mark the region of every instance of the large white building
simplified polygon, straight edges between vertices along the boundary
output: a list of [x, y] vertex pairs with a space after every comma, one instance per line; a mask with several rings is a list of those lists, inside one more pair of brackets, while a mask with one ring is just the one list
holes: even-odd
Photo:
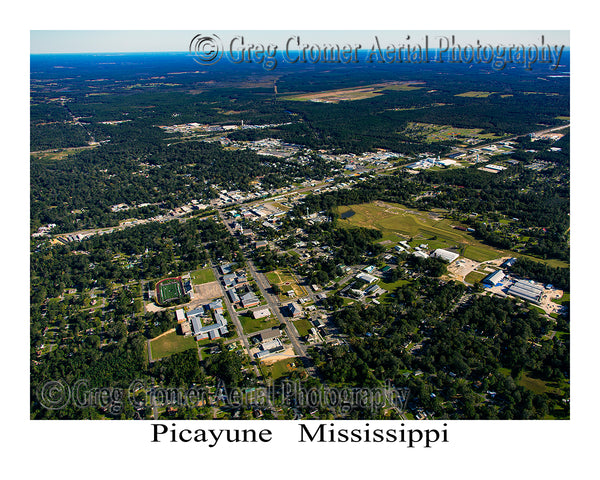
[[451, 263], [457, 259], [460, 255], [457, 253], [442, 249], [436, 249], [431, 255], [431, 257], [438, 258], [439, 258], [449, 263]]
[[363, 272], [361, 272], [356, 275], [356, 279], [364, 282], [368, 284], [375, 283], [373, 282], [377, 281], [377, 277], [371, 275]]

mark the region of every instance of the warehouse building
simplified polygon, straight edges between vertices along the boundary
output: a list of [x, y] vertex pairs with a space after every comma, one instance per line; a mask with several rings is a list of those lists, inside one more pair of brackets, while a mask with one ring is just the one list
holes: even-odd
[[543, 292], [543, 288], [530, 282], [526, 280], [518, 280], [508, 289], [507, 293], [524, 299], [533, 303], [540, 304]]
[[457, 253], [442, 249], [437, 249], [430, 255], [435, 258], [440, 258], [445, 261], [449, 263], [451, 263], [457, 259], [460, 255]]
[[490, 287], [498, 286], [502, 285], [502, 280], [503, 280], [505, 276], [502, 270], [496, 270], [496, 271], [492, 273], [485, 277], [482, 281], [483, 284]]
[[355, 278], [368, 284], [370, 284], [376, 281], [377, 281], [377, 277], [375, 277], [367, 273], [361, 272], [357, 274]]

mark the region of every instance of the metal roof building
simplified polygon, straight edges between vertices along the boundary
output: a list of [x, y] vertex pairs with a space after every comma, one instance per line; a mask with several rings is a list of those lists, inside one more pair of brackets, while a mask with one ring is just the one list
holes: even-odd
[[496, 271], [490, 274], [483, 279], [481, 283], [492, 286], [496, 286], [501, 285], [501, 283], [505, 276], [502, 270], [496, 270]]
[[194, 314], [190, 313], [189, 317], [191, 321], [194, 334], [197, 340], [218, 338], [228, 332], [227, 325], [227, 321], [223, 315], [221, 309], [214, 309], [214, 315], [215, 323], [203, 326], [201, 319], [200, 310], [195, 310], [192, 312], [199, 312]]
[[357, 279], [365, 282], [366, 283], [370, 284], [376, 281], [378, 277], [375, 277], [366, 273], [361, 272], [356, 275]]
[[518, 280], [508, 289], [507, 293], [524, 299], [529, 301], [533, 303], [539, 304], [543, 293], [543, 288], [534, 284], [533, 284], [526, 280]]
[[436, 249], [431, 255], [432, 257], [439, 258], [449, 263], [451, 263], [459, 257], [460, 255], [457, 253], [442, 249]]
[[242, 296], [241, 299], [242, 306], [245, 308], [254, 306], [259, 305], [260, 301], [256, 295], [252, 292], [248, 292]]
[[240, 301], [240, 299], [235, 289], [231, 288], [231, 289], [226, 290], [231, 302], [234, 304], [239, 303]]

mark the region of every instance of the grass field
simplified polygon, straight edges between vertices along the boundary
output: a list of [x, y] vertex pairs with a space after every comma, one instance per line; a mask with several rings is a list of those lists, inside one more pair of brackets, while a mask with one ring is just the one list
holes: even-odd
[[487, 275], [488, 274], [481, 273], [475, 271], [469, 272], [465, 278], [465, 282], [472, 284], [474, 284], [477, 282], [479, 282], [484, 279]]
[[547, 391], [548, 388], [545, 381], [535, 378], [531, 377], [524, 373], [523, 373], [521, 377], [518, 382], [519, 385], [523, 387], [532, 391], [537, 394], [542, 394]]
[[200, 269], [195, 271], [191, 273], [191, 276], [193, 284], [197, 285], [212, 282], [216, 280], [213, 270], [210, 268]]
[[304, 319], [298, 319], [293, 322], [295, 327], [298, 332], [299, 336], [304, 336], [308, 335], [310, 330], [313, 326], [308, 320]]
[[401, 279], [391, 283], [386, 283], [382, 281], [379, 282], [378, 285], [389, 292], [392, 293], [400, 286], [410, 283], [410, 281]]
[[287, 272], [276, 270], [266, 274], [267, 280], [272, 284], [278, 284], [292, 283], [294, 280], [292, 276]]
[[428, 243], [430, 248], [442, 248], [457, 247], [462, 256], [480, 262], [505, 256], [507, 252], [495, 249], [476, 240], [466, 232], [454, 229], [451, 225], [460, 225], [459, 223], [446, 219], [430, 212], [411, 210], [401, 205], [381, 202], [339, 207], [338, 214], [351, 209], [355, 211], [355, 215], [345, 220], [339, 220], [340, 226], [356, 227], [356, 226], [379, 229], [385, 235], [396, 233], [407, 238], [412, 237], [415, 243]]
[[433, 142], [446, 141], [452, 139], [471, 138], [475, 138], [483, 140], [501, 138], [492, 134], [482, 134], [482, 129], [474, 128], [460, 128], [449, 125], [438, 125], [425, 123], [409, 122], [402, 133], [420, 138], [427, 142]]
[[150, 345], [151, 349], [152, 359], [156, 360], [160, 358], [166, 357], [175, 353], [179, 353], [196, 347], [197, 342], [195, 340], [192, 336], [186, 337], [182, 335], [178, 335], [176, 331], [174, 331], [151, 340]]
[[294, 359], [282, 359], [270, 365], [261, 364], [261, 368], [265, 374], [270, 372], [272, 380], [275, 380], [295, 370], [302, 369], [298, 366], [299, 361]]
[[288, 290], [293, 290], [296, 297], [299, 297], [307, 294], [304, 288], [297, 284], [292, 275], [288, 272], [279, 270], [275, 270], [266, 274], [267, 279], [271, 285], [277, 285], [280, 289], [279, 300], [284, 301], [291, 299], [287, 294]]
[[265, 329], [274, 327], [279, 325], [278, 319], [272, 316], [264, 318], [255, 319], [251, 316], [243, 315], [239, 315], [239, 319], [246, 334], [251, 334]]
[[469, 91], [460, 94], [454, 95], [460, 97], [481, 98], [485, 98], [496, 92], [475, 91]]

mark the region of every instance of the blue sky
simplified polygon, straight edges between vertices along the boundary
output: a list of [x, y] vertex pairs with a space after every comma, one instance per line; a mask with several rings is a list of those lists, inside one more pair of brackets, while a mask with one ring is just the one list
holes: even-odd
[[540, 45], [542, 34], [547, 44], [569, 45], [569, 32], [564, 30], [519, 30], [509, 31], [487, 30], [455, 30], [451, 31], [429, 30], [412, 31], [406, 30], [356, 30], [352, 31], [278, 30], [232, 31], [218, 30], [214, 31], [166, 30], [30, 30], [30, 53], [83, 53], [187, 51], [191, 38], [200, 33], [218, 35], [226, 46], [234, 36], [243, 35], [246, 44], [250, 43], [275, 44], [283, 46], [289, 37], [299, 35], [302, 42], [310, 44], [331, 42], [336, 43], [360, 43], [363, 47], [370, 48], [376, 35], [385, 43], [402, 43], [407, 41], [405, 36], [410, 35], [410, 42], [423, 43], [426, 34], [430, 38], [430, 48], [437, 46], [436, 37], [455, 35], [456, 42], [462, 44], [468, 43], [475, 44], [477, 40], [494, 45], [519, 43]]

